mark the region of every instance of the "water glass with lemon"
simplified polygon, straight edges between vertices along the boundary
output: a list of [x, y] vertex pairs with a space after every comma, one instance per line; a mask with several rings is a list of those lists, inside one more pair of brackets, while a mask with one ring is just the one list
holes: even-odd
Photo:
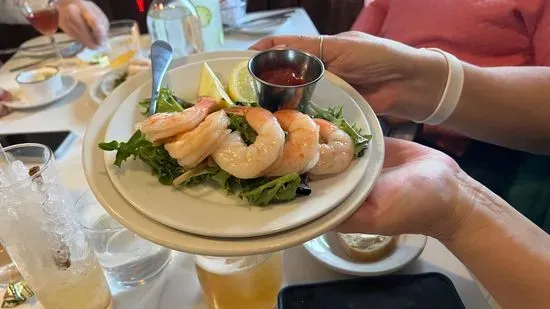
[[107, 58], [109, 63], [112, 68], [120, 68], [128, 64], [134, 57], [139, 56], [141, 51], [140, 40], [140, 34], [139, 27], [136, 21], [132, 20], [118, 20], [110, 23], [110, 27], [108, 35], [108, 40], [104, 49], [104, 54]]
[[224, 35], [221, 15], [220, 0], [190, 0], [195, 7], [201, 24], [205, 51], [215, 51], [220, 49], [224, 42]]

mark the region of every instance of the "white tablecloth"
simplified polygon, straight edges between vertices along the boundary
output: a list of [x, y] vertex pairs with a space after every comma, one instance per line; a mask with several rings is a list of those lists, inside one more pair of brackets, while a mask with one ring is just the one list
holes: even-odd
[[[80, 81], [76, 90], [63, 100], [53, 105], [36, 110], [18, 111], [0, 119], [0, 134], [23, 132], [66, 130], [71, 130], [79, 136], [68, 152], [57, 161], [62, 180], [73, 193], [78, 194], [86, 190], [87, 186], [82, 168], [80, 151], [83, 137], [86, 127], [97, 107], [90, 99], [87, 93], [89, 85], [99, 76], [104, 73], [104, 69], [92, 68], [76, 72], [75, 76]], [[174, 253], [173, 260], [159, 277], [142, 286], [134, 288], [122, 288], [112, 284], [112, 290], [115, 297], [115, 309], [141, 309], [206, 308], [202, 300], [192, 261], [188, 255], [183, 253]], [[429, 239], [426, 247], [420, 258], [400, 273], [441, 272], [452, 280], [467, 308], [483, 309], [490, 308], [482, 292], [465, 267], [440, 243], [434, 239]], [[349, 278], [326, 268], [313, 259], [301, 246], [286, 250], [284, 258], [285, 284], [304, 283]], [[319, 35], [317, 30], [304, 10], [299, 9], [290, 20], [275, 33], [279, 34]], [[245, 49], [260, 38], [259, 36], [232, 33], [227, 36], [224, 49], [228, 50], [235, 49], [240, 50]], [[20, 58], [7, 62], [0, 70], [0, 87], [9, 88], [15, 86], [15, 73], [9, 73], [9, 69], [32, 60]], [[40, 307], [36, 304], [19, 307], [23, 309]]]

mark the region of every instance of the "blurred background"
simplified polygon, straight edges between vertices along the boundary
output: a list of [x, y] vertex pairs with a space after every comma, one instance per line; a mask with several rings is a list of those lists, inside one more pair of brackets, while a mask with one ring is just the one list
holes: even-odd
[[[271, 10], [292, 7], [303, 7], [307, 12], [315, 24], [321, 34], [333, 34], [349, 30], [354, 21], [364, 5], [364, 0], [248, 0], [248, 12], [256, 11]], [[102, 8], [110, 20], [125, 19], [132, 19], [138, 21], [140, 30], [144, 32], [148, 30], [145, 23], [147, 10], [151, 0], [94, 0], [95, 3]]]

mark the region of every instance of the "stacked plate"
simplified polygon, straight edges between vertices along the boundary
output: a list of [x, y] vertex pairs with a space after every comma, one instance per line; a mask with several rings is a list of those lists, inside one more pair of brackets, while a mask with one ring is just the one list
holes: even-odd
[[[148, 168], [138, 160], [129, 160], [120, 168], [113, 166], [114, 153], [101, 151], [96, 145], [101, 142], [114, 140], [125, 141], [134, 133], [136, 123], [144, 119], [137, 102], [150, 96], [151, 84], [150, 77], [145, 71], [116, 88], [106, 99], [94, 116], [87, 130], [83, 148], [83, 163], [88, 183], [97, 198], [112, 216], [139, 235], [159, 244], [178, 250], [197, 254], [226, 256], [256, 254], [279, 250], [303, 243], [320, 235], [333, 228], [353, 213], [362, 203], [370, 191], [382, 168], [384, 153], [383, 135], [376, 116], [362, 96], [342, 80], [328, 72], [318, 85], [313, 99], [318, 105], [326, 107], [343, 105], [346, 119], [356, 124], [373, 137], [365, 156], [355, 160], [347, 170], [339, 175], [310, 183], [313, 192], [310, 196], [298, 198], [292, 202], [262, 208], [248, 205], [234, 196], [230, 196], [214, 188], [204, 187], [188, 188], [179, 191], [170, 186], [161, 185]], [[176, 60], [165, 79], [165, 84], [183, 99], [191, 101], [195, 99], [203, 63], [207, 62], [222, 81], [227, 82], [231, 70], [239, 63], [250, 58], [255, 52], [223, 52], [207, 53]]]

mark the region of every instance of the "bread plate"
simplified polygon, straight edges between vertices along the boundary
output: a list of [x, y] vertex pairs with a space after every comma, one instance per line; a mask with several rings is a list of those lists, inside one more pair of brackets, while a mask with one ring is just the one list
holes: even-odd
[[306, 243], [303, 246], [313, 257], [326, 266], [338, 272], [351, 275], [362, 276], [378, 276], [393, 273], [402, 269], [417, 258], [422, 253], [427, 241], [427, 237], [423, 235], [414, 235], [408, 234], [398, 236], [397, 243], [395, 249], [383, 259], [371, 262], [361, 262], [353, 260], [346, 254], [339, 241], [337, 233], [333, 232], [329, 232]]

